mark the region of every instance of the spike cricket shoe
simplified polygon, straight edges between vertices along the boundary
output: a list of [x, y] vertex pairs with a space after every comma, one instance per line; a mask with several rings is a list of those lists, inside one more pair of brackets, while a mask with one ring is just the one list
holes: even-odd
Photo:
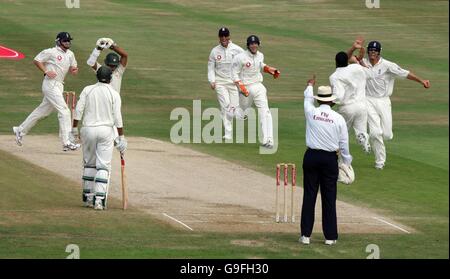
[[75, 151], [79, 148], [80, 148], [81, 145], [76, 143], [73, 143], [69, 141], [68, 143], [63, 146], [63, 151]]
[[13, 133], [15, 134], [16, 140], [15, 138], [17, 146], [22, 146], [23, 136], [21, 132], [19, 127], [14, 126], [13, 129]]
[[104, 208], [103, 209], [103, 204], [102, 199], [96, 198], [95, 201], [94, 209], [97, 210], [103, 210]]

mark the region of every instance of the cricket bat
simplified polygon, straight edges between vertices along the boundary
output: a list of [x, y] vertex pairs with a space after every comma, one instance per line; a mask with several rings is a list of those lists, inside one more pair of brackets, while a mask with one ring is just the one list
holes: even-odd
[[126, 181], [125, 165], [124, 154], [122, 153], [120, 153], [121, 159], [121, 176], [122, 194], [122, 206], [123, 210], [126, 210], [128, 206], [128, 194], [127, 190]]

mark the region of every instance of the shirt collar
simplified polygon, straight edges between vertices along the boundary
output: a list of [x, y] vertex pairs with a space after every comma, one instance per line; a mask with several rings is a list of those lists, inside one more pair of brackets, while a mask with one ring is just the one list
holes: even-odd
[[321, 104], [319, 107], [325, 110], [331, 110], [331, 107], [329, 105], [325, 104]]
[[61, 52], [65, 53], [68, 51], [64, 51], [60, 46], [55, 46], [57, 50]]
[[248, 55], [252, 57], [256, 57], [258, 55], [259, 51], [259, 49], [256, 54], [254, 54], [249, 50], [247, 48], [246, 52], [247, 50]]

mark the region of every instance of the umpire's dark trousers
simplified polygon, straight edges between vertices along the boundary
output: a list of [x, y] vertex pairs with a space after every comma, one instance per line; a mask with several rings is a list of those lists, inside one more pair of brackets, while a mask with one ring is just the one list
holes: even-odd
[[304, 155], [303, 163], [304, 191], [301, 215], [301, 235], [309, 238], [313, 230], [315, 205], [320, 184], [322, 207], [322, 226], [324, 235], [327, 240], [338, 240], [336, 208], [337, 182], [339, 172], [336, 152], [331, 152], [320, 150], [316, 150], [308, 148]]

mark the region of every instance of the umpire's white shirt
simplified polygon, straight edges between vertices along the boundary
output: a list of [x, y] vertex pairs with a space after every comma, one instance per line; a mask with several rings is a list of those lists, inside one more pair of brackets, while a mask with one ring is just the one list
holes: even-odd
[[53, 71], [58, 75], [53, 79], [52, 79], [45, 75], [44, 81], [51, 81], [53, 80], [62, 83], [64, 82], [65, 77], [69, 70], [70, 66], [77, 67], [77, 62], [75, 58], [74, 53], [69, 49], [65, 51], [58, 46], [54, 46], [56, 47], [46, 49], [40, 52], [34, 59], [39, 62], [43, 63], [47, 71]]
[[119, 93], [108, 84], [99, 82], [95, 84], [85, 87], [81, 93], [77, 105], [74, 119], [79, 120], [83, 117], [83, 127], [87, 127], [106, 126], [122, 128], [123, 126], [121, 111], [121, 99]]
[[253, 55], [248, 49], [238, 55], [233, 59], [232, 68], [232, 78], [233, 82], [242, 81], [244, 85], [248, 85], [263, 82], [263, 77], [261, 72], [267, 64], [264, 64], [264, 54], [258, 51]]
[[347, 105], [358, 102], [365, 101], [366, 93], [365, 94], [366, 86], [366, 80], [369, 74], [369, 69], [365, 68], [358, 64], [351, 64], [345, 67], [340, 67], [336, 68], [335, 72], [329, 77], [330, 84], [332, 88], [333, 93], [337, 98], [335, 103], [342, 105]]
[[389, 61], [385, 59], [381, 58], [378, 63], [372, 66], [371, 62], [366, 58], [364, 58], [363, 61], [366, 66], [370, 69], [373, 75], [373, 79], [367, 80], [366, 89], [366, 95], [369, 97], [374, 97], [378, 98], [387, 97], [391, 96], [393, 91], [394, 83], [396, 77], [405, 78], [409, 75], [409, 71], [403, 69], [395, 63]]
[[[121, 86], [122, 78], [126, 68], [120, 62], [119, 64], [113, 72], [110, 84], [114, 90], [116, 90], [120, 95], [121, 90]], [[102, 65], [97, 62], [97, 69], [99, 69]]]
[[323, 104], [316, 108], [314, 105], [313, 90], [313, 86], [308, 86], [304, 92], [304, 108], [306, 120], [306, 144], [308, 148], [327, 151], [331, 152], [340, 150], [340, 153], [344, 163], [350, 165], [352, 161], [352, 157], [349, 151], [348, 132], [345, 120], [340, 114], [332, 110], [330, 106]]
[[241, 47], [235, 44], [230, 41], [226, 48], [219, 44], [218, 46], [214, 47], [210, 53], [208, 61], [208, 79], [209, 83], [215, 82], [219, 84], [230, 83], [234, 83], [231, 79], [231, 67], [233, 59], [236, 56], [240, 53], [244, 51]]

